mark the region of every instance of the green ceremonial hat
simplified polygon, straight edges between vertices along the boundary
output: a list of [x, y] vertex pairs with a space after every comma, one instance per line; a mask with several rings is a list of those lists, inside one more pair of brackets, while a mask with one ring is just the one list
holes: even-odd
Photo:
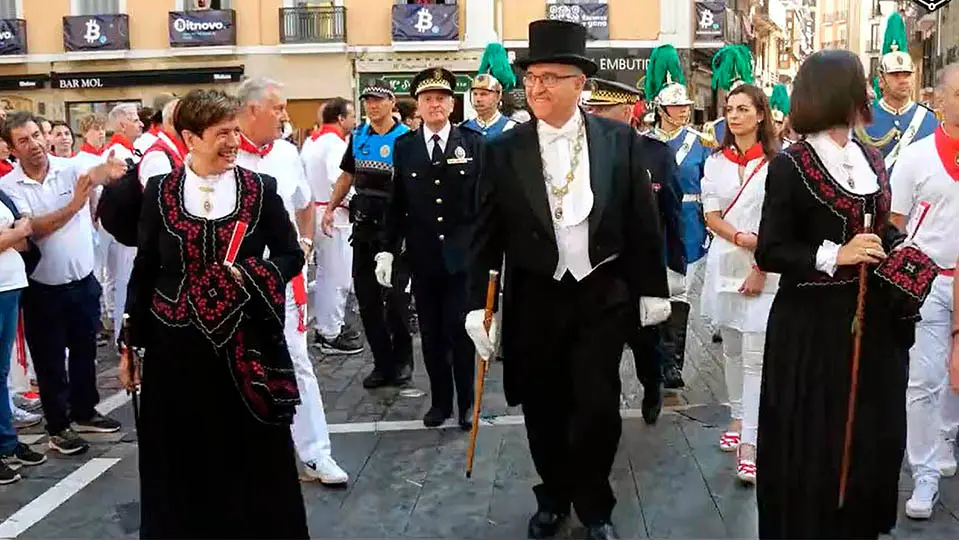
[[667, 85], [675, 83], [685, 85], [686, 83], [678, 53], [672, 45], [666, 44], [656, 48], [651, 52], [645, 77], [645, 94], [648, 99], [655, 99]]
[[[912, 59], [908, 52], [908, 36], [903, 18], [898, 12], [893, 12], [887, 20], [881, 52], [882, 54], [879, 65], [879, 71], [884, 74], [902, 72], [913, 73], [915, 69]], [[881, 95], [881, 91], [878, 81], [878, 76], [873, 81], [877, 101]]]
[[789, 114], [790, 108], [790, 100], [786, 86], [783, 84], [776, 84], [773, 88], [769, 101], [773, 114], [774, 120], [781, 122]]
[[754, 83], [752, 54], [747, 46], [742, 44], [726, 45], [714, 54], [712, 61], [713, 74], [712, 79], [712, 89], [730, 90], [740, 83]]
[[477, 76], [484, 75], [490, 75], [502, 86], [504, 90], [510, 90], [516, 86], [516, 78], [512, 66], [509, 61], [506, 49], [499, 43], [494, 42], [488, 44], [485, 49], [477, 72]]

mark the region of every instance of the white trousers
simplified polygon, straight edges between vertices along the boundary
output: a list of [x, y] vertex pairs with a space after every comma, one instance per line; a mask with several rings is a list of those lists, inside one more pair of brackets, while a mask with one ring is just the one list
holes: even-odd
[[959, 424], [959, 397], [948, 389], [948, 367], [953, 306], [952, 298], [953, 278], [941, 275], [935, 279], [931, 290], [920, 311], [921, 321], [916, 324], [914, 345], [910, 350], [909, 378], [906, 394], [907, 432], [907, 458], [914, 478], [926, 477], [939, 478], [940, 474], [935, 457], [945, 450], [946, 438], [955, 436], [956, 428]]
[[705, 264], [705, 256], [695, 262], [687, 265], [685, 277], [685, 289], [679, 294], [672, 295], [670, 299], [671, 302], [679, 302], [688, 304], [691, 296], [694, 281], [694, 277]]
[[745, 444], [755, 445], [757, 441], [759, 409], [765, 336], [765, 332], [742, 332], [723, 326], [721, 333], [723, 340], [723, 350], [725, 365], [725, 378], [732, 418], [742, 421], [741, 441]]
[[114, 332], [113, 337], [115, 342], [119, 337], [122, 326], [122, 316], [125, 310], [127, 290], [137, 250], [136, 247], [126, 246], [120, 243], [101, 227], [100, 242], [106, 242], [104, 256], [107, 277], [103, 289], [109, 291], [108, 295], [112, 299]]
[[[332, 237], [327, 236], [319, 229], [314, 239], [314, 252], [316, 264], [315, 284], [311, 300], [313, 314], [315, 319], [315, 327], [320, 336], [328, 340], [335, 339], [341, 332], [345, 323], [345, 315], [348, 296], [352, 288], [352, 265], [353, 251], [349, 241], [351, 227], [334, 226]], [[317, 220], [322, 220], [322, 211], [326, 207], [319, 207], [317, 211]]]
[[293, 299], [292, 286], [288, 285], [286, 293], [286, 309], [284, 334], [293, 365], [301, 402], [296, 411], [291, 429], [297, 455], [302, 462], [315, 462], [320, 459], [331, 455], [331, 444], [319, 386], [308, 351], [307, 332], [299, 331], [299, 311]]
[[100, 282], [102, 291], [101, 298], [101, 313], [112, 318], [113, 314], [114, 299], [113, 297], [114, 285], [108, 272], [107, 263], [108, 254], [111, 244], [117, 244], [116, 240], [105, 231], [101, 226], [97, 225], [94, 232], [95, 258], [95, 277]]

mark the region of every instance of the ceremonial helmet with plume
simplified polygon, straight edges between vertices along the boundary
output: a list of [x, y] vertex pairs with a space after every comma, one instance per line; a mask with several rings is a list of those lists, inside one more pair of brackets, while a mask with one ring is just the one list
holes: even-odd
[[477, 74], [471, 85], [471, 89], [482, 89], [497, 92], [512, 89], [516, 84], [516, 79], [505, 48], [499, 43], [494, 42], [488, 44], [484, 51]]
[[[912, 59], [908, 52], [908, 36], [904, 20], [898, 12], [893, 12], [887, 20], [882, 49], [882, 55], [879, 66], [880, 73], [884, 74], [904, 72], [911, 73], [915, 71]], [[877, 99], [882, 95], [877, 76], [873, 82]]]
[[652, 99], [657, 107], [681, 105], [690, 105], [694, 102], [689, 99], [685, 83], [686, 83], [678, 53], [672, 45], [667, 44], [658, 47], [653, 50], [650, 56], [645, 77], [644, 91], [648, 99]]
[[743, 83], [752, 84], [754, 80], [752, 53], [746, 45], [738, 44], [725, 46], [715, 53], [712, 59], [712, 89], [732, 90]]
[[790, 108], [790, 98], [785, 84], [776, 84], [773, 88], [769, 101], [772, 112], [773, 120], [777, 122], [783, 122], [789, 114]]

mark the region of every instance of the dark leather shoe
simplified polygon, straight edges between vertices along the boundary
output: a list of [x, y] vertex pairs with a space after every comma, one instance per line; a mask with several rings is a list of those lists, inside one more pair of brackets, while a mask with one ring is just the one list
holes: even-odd
[[663, 385], [658, 384], [644, 388], [644, 394], [641, 406], [641, 410], [644, 421], [648, 425], [652, 425], [656, 423], [662, 411], [663, 405]]
[[618, 540], [619, 538], [618, 534], [612, 524], [607, 522], [596, 524], [586, 526], [586, 540]]
[[672, 366], [664, 369], [664, 388], [672, 390], [682, 389], [685, 385], [680, 370]]
[[431, 428], [437, 427], [443, 424], [451, 415], [451, 413], [440, 408], [432, 406], [424, 416], [423, 421], [425, 426]]
[[389, 385], [392, 379], [380, 371], [375, 370], [363, 380], [363, 388], [370, 389], [378, 388]]
[[463, 409], [460, 410], [458, 419], [460, 428], [465, 431], [468, 431], [472, 429], [472, 407], [463, 410]]
[[550, 538], [556, 535], [565, 520], [569, 514], [560, 514], [543, 510], [539, 510], [530, 518], [528, 526], [528, 538], [533, 539], [543, 539]]

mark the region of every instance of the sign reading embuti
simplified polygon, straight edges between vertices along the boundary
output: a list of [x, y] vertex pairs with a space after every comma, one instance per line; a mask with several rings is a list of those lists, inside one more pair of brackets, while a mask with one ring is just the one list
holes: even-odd
[[202, 11], [176, 12], [169, 12], [168, 32], [170, 47], [212, 46], [227, 46], [236, 44], [235, 10], [204, 10]]

